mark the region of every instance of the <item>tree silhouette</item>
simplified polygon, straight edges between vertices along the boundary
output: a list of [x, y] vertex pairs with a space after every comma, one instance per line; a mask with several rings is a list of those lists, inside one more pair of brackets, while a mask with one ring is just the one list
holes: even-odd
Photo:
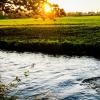
[[8, 10], [11, 11], [9, 10], [21, 8], [23, 6], [25, 9], [30, 10], [35, 10], [33, 11], [37, 10], [38, 6], [39, 8], [40, 3], [48, 1], [46, 0], [0, 0], [0, 11], [5, 11], [3, 12], [8, 13]]
[[[3, 12], [7, 15], [13, 15], [15, 17], [21, 16], [22, 14], [18, 12], [32, 11], [30, 12], [32, 13], [30, 15], [34, 14], [35, 15], [40, 15], [43, 19], [44, 20], [46, 19], [44, 18], [50, 17], [48, 18], [53, 19], [57, 16], [61, 16], [61, 14], [64, 14], [64, 10], [59, 8], [60, 7], [56, 4], [52, 4], [48, 3], [48, 0], [0, 0], [0, 12]], [[52, 12], [50, 13], [45, 12], [43, 6], [45, 3], [46, 3], [52, 7]]]

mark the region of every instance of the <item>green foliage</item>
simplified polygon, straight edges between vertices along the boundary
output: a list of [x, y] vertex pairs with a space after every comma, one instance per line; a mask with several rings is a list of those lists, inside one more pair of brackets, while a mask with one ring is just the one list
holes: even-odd
[[56, 18], [56, 21], [51, 20], [47, 19], [45, 20], [47, 21], [43, 21], [41, 18], [37, 19], [31, 18], [17, 19], [10, 19], [0, 20], [0, 27], [33, 27], [34, 24], [37, 28], [39, 24], [40, 25], [42, 25], [38, 27], [48, 27], [48, 25], [52, 25], [50, 26], [55, 25], [85, 25], [89, 26], [87, 25], [91, 26], [92, 25], [93, 26], [98, 25], [99, 27], [100, 23], [100, 16], [82, 16], [80, 17], [64, 17], [58, 18], [60, 17]]
[[[3, 11], [5, 15], [6, 15], [10, 18], [26, 18], [33, 17], [33, 15], [40, 15], [43, 20], [45, 20], [45, 18], [48, 18], [56, 20], [53, 18], [56, 16], [66, 16], [66, 14], [64, 10], [65, 9], [60, 9], [58, 5], [56, 4], [52, 4], [48, 3], [48, 0], [1, 0], [0, 3], [0, 11]], [[45, 13], [44, 6], [46, 3], [51, 7], [53, 8], [52, 13]]]
[[21, 80], [17, 75], [15, 79], [15, 80], [19, 82], [21, 81]]
[[[15, 100], [19, 98], [15, 96], [6, 96], [7, 89], [8, 90], [12, 88], [12, 87], [17, 88], [17, 86], [20, 84], [18, 84], [21, 80], [19, 76], [16, 76], [14, 80], [11, 82], [7, 84], [7, 82], [5, 86], [5, 84], [0, 82], [0, 100]], [[29, 71], [27, 69], [23, 74], [25, 77], [26, 79], [29, 75]]]
[[[98, 16], [94, 16], [90, 17], [71, 17], [57, 18], [57, 20], [56, 22], [48, 20], [45, 22], [40, 19], [21, 19], [4, 20], [0, 21], [1, 26], [0, 33], [0, 48], [9, 50], [26, 51], [33, 51], [46, 53], [55, 54], [63, 54], [76, 55], [74, 54], [83, 55], [85, 54], [88, 55], [100, 56], [96, 53], [99, 53], [100, 47], [100, 17]], [[27, 76], [26, 73], [25, 71], [24, 75]], [[31, 21], [33, 20], [33, 22]]]
[[0, 97], [4, 95], [5, 92], [3, 92], [7, 89], [6, 85], [0, 83]]
[[24, 74], [25, 77], [29, 76], [29, 71], [25, 71]]
[[24, 9], [36, 11], [34, 10], [38, 10], [36, 9], [38, 8], [40, 3], [42, 2], [46, 2], [48, 0], [0, 0], [0, 10], [6, 12], [4, 13], [8, 13], [13, 11], [14, 13], [15, 9], [18, 13], [18, 10], [22, 10], [21, 7], [24, 7]]

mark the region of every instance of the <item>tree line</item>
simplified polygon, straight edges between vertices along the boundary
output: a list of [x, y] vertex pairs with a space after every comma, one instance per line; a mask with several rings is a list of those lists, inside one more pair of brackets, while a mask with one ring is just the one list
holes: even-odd
[[[66, 14], [64, 10], [65, 9], [58, 8], [60, 7], [56, 4], [52, 4], [50, 3], [46, 0], [0, 0], [0, 16], [5, 16], [9, 18], [15, 18], [32, 17], [36, 18], [41, 17], [45, 19], [45, 17], [48, 17], [53, 18], [57, 16], [65, 16]], [[47, 13], [44, 12], [43, 5], [46, 3], [49, 5], [53, 8], [52, 13], [45, 14]]]
[[67, 11], [66, 16], [100, 16], [100, 11], [96, 12], [68, 12]]
[[[55, 19], [55, 17], [70, 16], [89, 16], [94, 15], [92, 16], [100, 15], [100, 11], [96, 12], [86, 12], [88, 13], [84, 12], [67, 12], [67, 13], [63, 10], [65, 9], [60, 8], [59, 5], [55, 4], [52, 4], [47, 1], [49, 0], [0, 0], [0, 18], [27, 18], [31, 17], [35, 18], [39, 18], [41, 17], [44, 21], [46, 18]], [[52, 9], [52, 12], [46, 13], [45, 12], [43, 8], [43, 6], [46, 2]]]

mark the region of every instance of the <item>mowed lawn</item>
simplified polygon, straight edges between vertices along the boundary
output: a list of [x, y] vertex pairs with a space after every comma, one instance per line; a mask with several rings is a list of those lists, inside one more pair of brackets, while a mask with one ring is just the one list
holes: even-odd
[[4, 19], [0, 20], [0, 27], [5, 26], [9, 26], [14, 25], [18, 26], [21, 25], [19, 26], [23, 25], [21, 26], [26, 25], [36, 25], [47, 24], [51, 25], [49, 24], [53, 24], [56, 25], [54, 24], [63, 25], [100, 25], [100, 16], [83, 16], [79, 17], [68, 17], [56, 18], [56, 21], [55, 21], [48, 19], [47, 18], [44, 22], [41, 18], [36, 19], [32, 18], [16, 19]]

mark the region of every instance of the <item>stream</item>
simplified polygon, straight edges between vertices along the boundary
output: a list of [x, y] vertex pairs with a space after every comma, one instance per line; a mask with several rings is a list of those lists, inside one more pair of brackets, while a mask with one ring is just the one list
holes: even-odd
[[40, 53], [31, 53], [27, 52], [23, 53], [12, 52], [2, 51], [1, 49], [0, 54], [0, 82], [1, 82], [9, 87], [8, 88], [5, 94], [5, 96], [10, 97], [15, 97], [19, 100], [100, 100], [100, 60], [92, 57], [85, 57], [87, 56], [80, 57], [74, 56], [76, 57], [62, 56], [55, 56], [47, 55]]

